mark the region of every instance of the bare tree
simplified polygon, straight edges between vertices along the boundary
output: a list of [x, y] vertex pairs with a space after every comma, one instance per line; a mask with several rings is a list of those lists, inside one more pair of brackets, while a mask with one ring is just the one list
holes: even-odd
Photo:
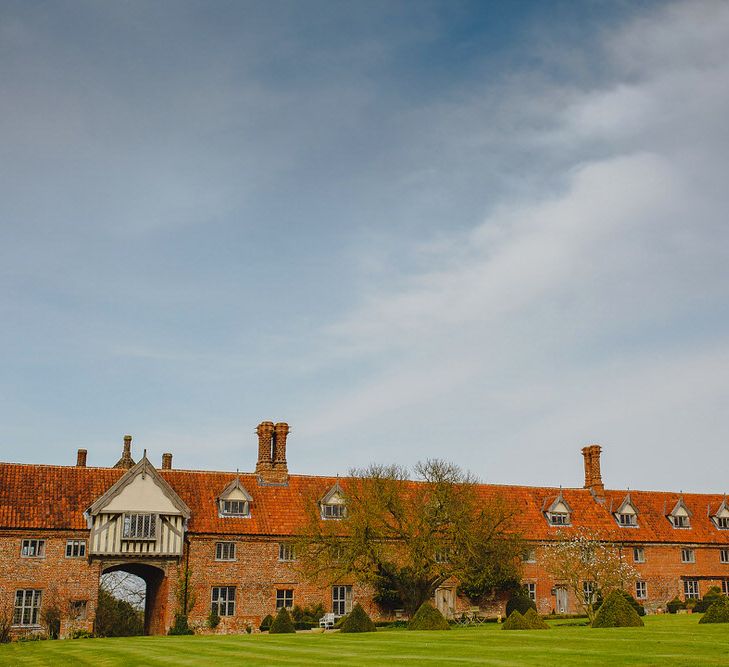
[[143, 611], [146, 597], [146, 583], [141, 577], [122, 571], [116, 571], [101, 575], [101, 585], [109, 594], [118, 599], [126, 601], [136, 609]]
[[519, 579], [518, 564], [521, 545], [513, 530], [512, 519], [516, 511], [500, 497], [485, 499], [479, 496], [474, 477], [453, 464], [438, 460], [430, 460], [416, 465], [416, 481], [410, 480], [407, 469], [399, 466], [371, 465], [365, 469], [353, 470], [342, 484], [346, 505], [346, 515], [341, 521], [323, 520], [316, 502], [308, 502], [308, 521], [298, 543], [299, 562], [304, 575], [314, 579], [327, 579], [332, 582], [347, 576], [376, 589], [375, 600], [384, 606], [401, 606], [411, 614], [424, 602], [432, 598], [436, 589], [451, 577], [455, 577], [472, 598], [479, 598], [495, 589], [515, 583]]

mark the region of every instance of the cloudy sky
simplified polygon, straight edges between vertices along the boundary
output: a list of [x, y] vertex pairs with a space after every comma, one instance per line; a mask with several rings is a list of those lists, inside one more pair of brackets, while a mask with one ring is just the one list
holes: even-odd
[[289, 466], [296, 473], [341, 473], [370, 461], [408, 463], [428, 457], [447, 457], [491, 482], [580, 486], [582, 445], [603, 444], [603, 476], [608, 486], [725, 492], [729, 432], [729, 4], [725, 2], [259, 2], [40, 2], [1, 0], [0, 22], [0, 460], [73, 464], [77, 447], [88, 448], [90, 465], [110, 465], [119, 455], [123, 433], [133, 433], [136, 455], [146, 446], [154, 463], [171, 450], [179, 467], [251, 470], [256, 460], [255, 425], [265, 419], [290, 422]]

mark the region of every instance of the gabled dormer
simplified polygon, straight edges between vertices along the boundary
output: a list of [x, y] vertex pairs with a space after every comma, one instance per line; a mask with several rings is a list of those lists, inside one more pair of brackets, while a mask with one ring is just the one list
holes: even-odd
[[101, 496], [85, 511], [90, 530], [89, 555], [179, 556], [182, 552], [184, 533], [191, 511], [149, 461], [145, 454], [143, 458], [128, 470]]
[[630, 493], [628, 493], [616, 511], [612, 512], [617, 523], [622, 527], [638, 527], [638, 511], [631, 498]]
[[729, 530], [729, 506], [727, 503], [727, 498], [725, 496], [723, 501], [714, 514], [711, 515], [711, 519], [715, 526], [720, 530]]
[[222, 491], [217, 500], [219, 517], [225, 517], [250, 518], [252, 497], [242, 485], [238, 476]]
[[564, 497], [561, 488], [559, 494], [547, 507], [545, 502], [546, 509], [543, 506], [543, 513], [550, 526], [567, 526], [571, 525], [571, 518], [572, 510]]
[[336, 520], [346, 518], [346, 502], [344, 493], [337, 481], [325, 495], [320, 499], [319, 504], [321, 516], [322, 519], [331, 519]]
[[692, 514], [681, 496], [667, 517], [674, 528], [691, 528], [691, 520]]

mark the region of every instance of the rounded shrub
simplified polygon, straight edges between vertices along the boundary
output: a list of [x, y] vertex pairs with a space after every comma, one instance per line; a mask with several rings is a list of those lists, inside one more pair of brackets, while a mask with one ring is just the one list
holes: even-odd
[[445, 618], [438, 609], [432, 606], [429, 602], [425, 602], [420, 607], [408, 624], [408, 630], [450, 630], [450, 626]]
[[513, 611], [517, 610], [522, 615], [526, 614], [529, 609], [534, 609], [536, 612], [536, 605], [529, 595], [527, 591], [524, 587], [520, 586], [513, 590], [506, 606], [506, 616], [510, 617]]
[[707, 611], [699, 621], [699, 623], [729, 623], [729, 598], [722, 595], [710, 605]]
[[613, 591], [607, 597], [598, 611], [591, 626], [597, 628], [618, 627], [639, 627], [645, 625], [636, 611], [625, 598], [621, 591]]
[[377, 631], [375, 625], [366, 612], [358, 602], [352, 610], [341, 627], [341, 632], [346, 633], [373, 632]]
[[674, 599], [668, 602], [666, 606], [669, 613], [676, 614], [679, 609], [684, 609], [685, 607], [684, 603], [676, 596]]
[[271, 625], [269, 630], [269, 634], [295, 633], [296, 632], [293, 620], [286, 607], [281, 607]]
[[508, 617], [506, 621], [502, 625], [502, 630], [526, 630], [531, 629], [530, 624], [526, 619], [518, 610], [514, 610]]
[[720, 587], [715, 586], [711, 586], [707, 592], [701, 600], [697, 602], [693, 610], [696, 613], [705, 613], [713, 603], [717, 601], [723, 597]]
[[274, 619], [272, 615], [268, 614], [262, 621], [258, 629], [262, 632], [270, 630], [272, 624]]
[[550, 629], [550, 627], [534, 609], [530, 608], [523, 616], [524, 620], [528, 623], [530, 629]]

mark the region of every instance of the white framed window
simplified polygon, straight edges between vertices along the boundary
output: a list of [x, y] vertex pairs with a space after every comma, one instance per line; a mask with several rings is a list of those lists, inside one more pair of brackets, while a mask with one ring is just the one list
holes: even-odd
[[700, 597], [699, 586], [699, 581], [695, 579], [684, 579], [684, 594], [686, 599], [697, 599]]
[[233, 586], [223, 586], [221, 587], [213, 587], [211, 593], [211, 609], [217, 612], [219, 616], [235, 616], [235, 606], [236, 588]]
[[45, 549], [46, 541], [43, 539], [23, 539], [21, 545], [21, 556], [28, 558], [45, 558]]
[[671, 520], [672, 524], [674, 528], [690, 528], [690, 520], [688, 516], [684, 515], [672, 515]]
[[536, 583], [532, 582], [527, 582], [523, 585], [532, 601], [536, 602]]
[[66, 544], [65, 557], [68, 558], [81, 558], [85, 557], [86, 553], [86, 540], [67, 540]]
[[525, 551], [522, 557], [523, 562], [528, 563], [536, 563], [536, 549], [530, 548]]
[[645, 563], [645, 549], [642, 547], [633, 547], [633, 559], [635, 563]]
[[346, 515], [346, 508], [344, 504], [339, 503], [335, 504], [322, 504], [322, 517], [325, 519], [343, 519]]
[[729, 579], [725, 579], [723, 580], [722, 581], [722, 593], [729, 596]]
[[681, 563], [695, 563], [695, 553], [694, 549], [686, 548], [681, 548]]
[[293, 589], [276, 589], [276, 611], [283, 607], [290, 609], [293, 607], [293, 597], [294, 593]]
[[248, 502], [244, 500], [221, 500], [221, 514], [225, 516], [248, 516], [249, 511], [248, 508]]
[[278, 560], [282, 562], [290, 562], [296, 560], [295, 552], [295, 548], [293, 544], [289, 543], [279, 543], [279, 553]]
[[597, 587], [594, 582], [583, 581], [583, 597], [585, 605], [593, 604], [596, 600], [596, 593]]
[[729, 548], [724, 548], [720, 549], [720, 562], [723, 563], [729, 563]]
[[34, 626], [39, 624], [39, 617], [42, 595], [42, 591], [37, 589], [22, 589], [16, 591], [13, 618], [13, 625], [24, 626]]
[[332, 586], [332, 610], [335, 615], [341, 616], [350, 612], [352, 608], [352, 586], [342, 585]]
[[147, 513], [135, 513], [131, 514], [125, 514], [124, 519], [122, 536], [124, 539], [147, 540], [153, 540], [156, 536], [156, 515]]
[[617, 515], [619, 525], [623, 527], [637, 527], [637, 515], [630, 513], [621, 513]]
[[570, 524], [570, 515], [565, 512], [552, 512], [548, 514], [548, 516], [550, 525], [561, 526]]
[[635, 586], [635, 598], [638, 600], [643, 600], [647, 599], [647, 583], [644, 581], [636, 581]]
[[216, 542], [216, 561], [234, 561], [236, 558], [236, 542]]
[[729, 517], [715, 517], [715, 522], [718, 529], [723, 530], [729, 530]]

